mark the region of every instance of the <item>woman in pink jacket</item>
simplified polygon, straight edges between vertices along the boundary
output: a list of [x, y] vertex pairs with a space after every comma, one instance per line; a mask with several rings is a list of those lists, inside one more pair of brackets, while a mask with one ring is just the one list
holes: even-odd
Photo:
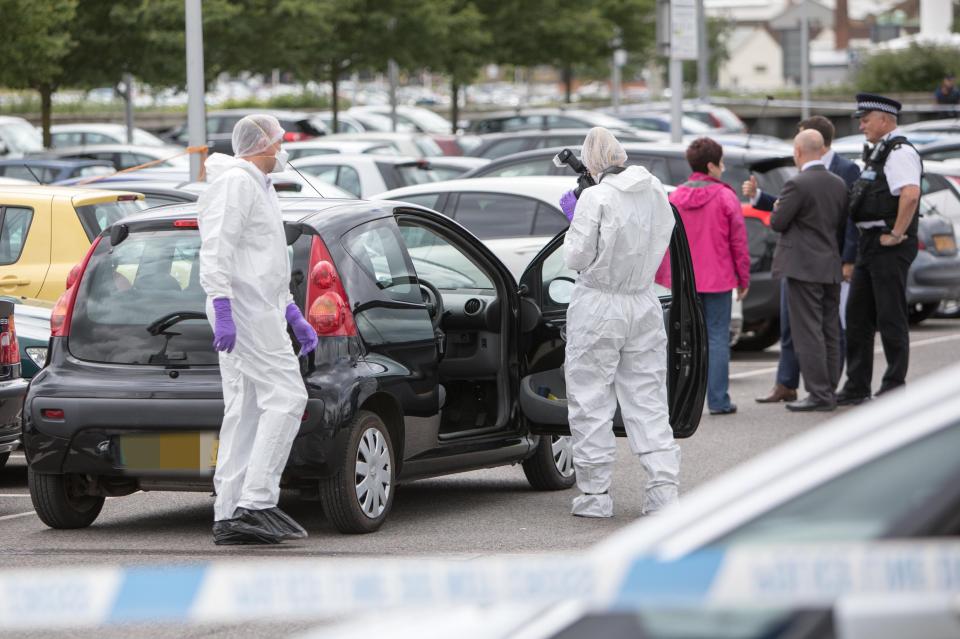
[[697, 289], [701, 299], [706, 321], [709, 345], [707, 401], [710, 415], [734, 414], [737, 409], [729, 398], [729, 338], [732, 298], [731, 291], [736, 288], [738, 300], [743, 299], [748, 292], [750, 263], [747, 235], [740, 202], [733, 188], [719, 180], [724, 170], [721, 146], [712, 139], [704, 137], [692, 142], [686, 152], [686, 158], [693, 172], [686, 182], [678, 187], [668, 198], [681, 214], [690, 247]]

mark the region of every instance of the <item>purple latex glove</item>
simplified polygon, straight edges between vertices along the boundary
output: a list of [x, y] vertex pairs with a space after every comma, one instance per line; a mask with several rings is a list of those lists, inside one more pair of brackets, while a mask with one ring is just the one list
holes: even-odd
[[318, 344], [318, 338], [315, 330], [305, 319], [296, 303], [292, 303], [287, 306], [285, 316], [287, 321], [301, 346], [299, 356], [302, 357], [315, 350]]
[[560, 200], [560, 205], [561, 209], [569, 221], [572, 222], [574, 215], [577, 199], [572, 189], [563, 194]]
[[232, 316], [232, 311], [231, 300], [228, 298], [215, 298], [213, 304], [215, 315], [214, 340], [214, 348], [221, 352], [225, 351], [229, 353], [233, 351], [236, 343], [236, 328]]

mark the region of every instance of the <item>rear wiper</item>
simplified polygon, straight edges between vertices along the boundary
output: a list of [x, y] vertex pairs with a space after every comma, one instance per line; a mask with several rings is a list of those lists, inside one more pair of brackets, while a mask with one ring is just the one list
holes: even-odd
[[159, 335], [171, 327], [180, 322], [188, 320], [208, 319], [206, 314], [193, 311], [178, 311], [166, 315], [156, 320], [149, 325], [146, 330], [152, 335]]

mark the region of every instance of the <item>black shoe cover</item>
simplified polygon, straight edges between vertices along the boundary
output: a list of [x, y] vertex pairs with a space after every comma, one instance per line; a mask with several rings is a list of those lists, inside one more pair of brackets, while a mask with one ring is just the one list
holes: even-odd
[[269, 530], [238, 517], [233, 519], [216, 521], [213, 526], [214, 544], [219, 545], [272, 545], [280, 542], [281, 538]]
[[275, 530], [280, 533], [280, 538], [284, 540], [290, 540], [303, 539], [308, 537], [308, 532], [291, 517], [283, 511], [277, 507], [257, 511], [272, 523], [271, 530]]

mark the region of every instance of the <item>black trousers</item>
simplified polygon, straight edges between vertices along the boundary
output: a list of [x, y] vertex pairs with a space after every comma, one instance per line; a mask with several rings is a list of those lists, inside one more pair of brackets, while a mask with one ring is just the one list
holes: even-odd
[[815, 283], [788, 278], [787, 294], [793, 345], [805, 387], [810, 396], [818, 401], [829, 404], [835, 404], [835, 391], [839, 380], [842, 363], [840, 347], [840, 322], [839, 318], [840, 284]]
[[844, 394], [856, 396], [870, 396], [872, 384], [875, 334], [879, 330], [887, 366], [878, 392], [885, 392], [904, 384], [909, 362], [909, 330], [906, 288], [908, 270], [917, 253], [917, 238], [912, 236], [897, 246], [883, 247], [879, 242], [882, 231], [870, 229], [862, 232], [859, 240], [858, 255], [851, 284], [846, 313], [847, 365], [847, 380], [843, 390]]

